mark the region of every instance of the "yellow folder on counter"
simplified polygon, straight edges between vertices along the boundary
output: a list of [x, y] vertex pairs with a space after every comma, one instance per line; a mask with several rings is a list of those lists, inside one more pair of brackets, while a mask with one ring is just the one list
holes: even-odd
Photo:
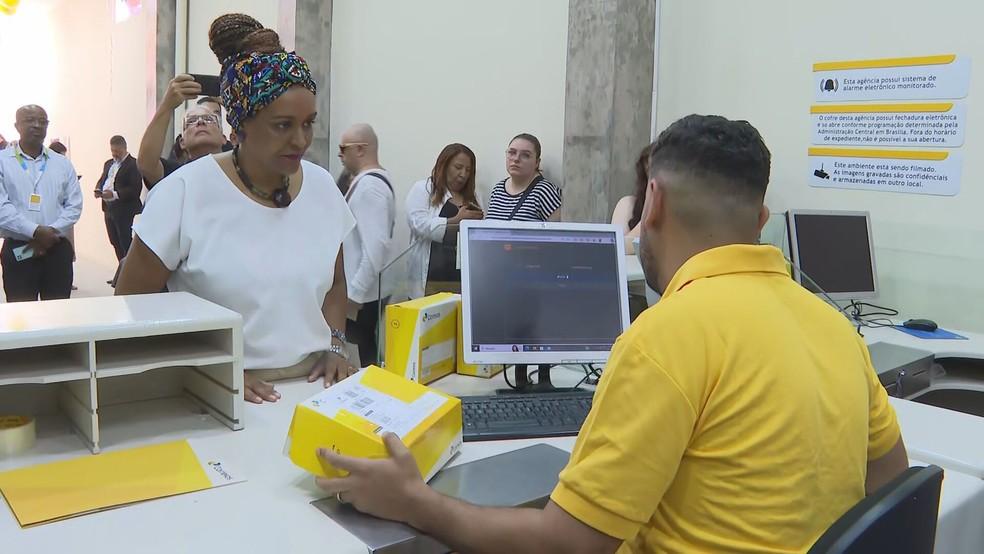
[[188, 493], [243, 481], [224, 461], [209, 455], [207, 446], [201, 441], [177, 441], [32, 466], [0, 473], [0, 491], [22, 527], [55, 521], [146, 500]]

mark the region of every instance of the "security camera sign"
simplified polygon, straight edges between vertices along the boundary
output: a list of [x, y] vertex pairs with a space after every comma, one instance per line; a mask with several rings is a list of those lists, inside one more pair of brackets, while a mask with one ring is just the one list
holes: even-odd
[[920, 100], [965, 98], [968, 94], [970, 82], [970, 60], [953, 54], [929, 56], [825, 62], [813, 64], [814, 95], [817, 102], [841, 102], [883, 100]]
[[808, 181], [811, 186], [822, 188], [839, 188], [950, 196], [956, 195], [959, 191], [963, 156], [960, 152], [903, 150], [891, 150], [852, 148], [819, 148], [809, 148], [809, 172]]
[[968, 92], [970, 81], [970, 59], [951, 54], [929, 56], [822, 62], [813, 65], [814, 96], [817, 102], [810, 107], [812, 146], [809, 150], [808, 184], [813, 187], [854, 189], [933, 195], [952, 196], [959, 193], [962, 168], [962, 149], [966, 133]]

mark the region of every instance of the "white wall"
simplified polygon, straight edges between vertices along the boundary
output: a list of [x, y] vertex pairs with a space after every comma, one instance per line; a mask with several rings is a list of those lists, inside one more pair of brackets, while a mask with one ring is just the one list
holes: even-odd
[[[213, 21], [219, 16], [229, 13], [244, 13], [253, 17], [265, 26], [277, 31], [285, 48], [291, 49], [293, 44], [293, 27], [292, 22], [281, 21], [281, 16], [292, 13], [294, 0], [178, 0], [175, 67], [178, 73], [188, 73], [210, 75], [219, 75], [221, 65], [208, 45], [208, 31]], [[232, 133], [227, 121], [222, 120], [223, 132], [227, 135]], [[181, 119], [186, 106], [179, 107], [176, 117]]]
[[[0, 58], [0, 75], [4, 75], [3, 84], [0, 88], [0, 133], [9, 141], [17, 140], [17, 133], [14, 126], [16, 109], [26, 104], [37, 104], [52, 110], [55, 97], [55, 90], [59, 82], [57, 45], [55, 41], [55, 32], [51, 7], [37, 4], [26, 4], [19, 9], [15, 16], [0, 15], [0, 52], [4, 53]], [[33, 42], [31, 50], [32, 63], [26, 64], [16, 56], [10, 54]]]
[[[228, 13], [244, 13], [250, 15], [269, 28], [277, 30], [279, 3], [275, 0], [187, 0], [188, 27], [187, 42], [187, 73], [217, 75], [220, 69], [220, 64], [208, 46], [208, 31], [213, 21], [221, 15]], [[184, 61], [179, 59], [176, 65], [179, 69], [184, 67]]]
[[[363, 121], [373, 125], [380, 139], [380, 162], [393, 175], [398, 207], [397, 233], [402, 245], [407, 243], [404, 200], [412, 183], [429, 175], [441, 149], [452, 141], [466, 144], [476, 152], [478, 195], [485, 205], [491, 185], [505, 176], [504, 154], [509, 140], [519, 132], [531, 132], [542, 141], [544, 174], [561, 184], [568, 17], [568, 0], [498, 0], [494, 2], [462, 2], [451, 0], [417, 0], [397, 3], [388, 0], [334, 0], [331, 53], [331, 138], [334, 145], [348, 125]], [[342, 168], [336, 157], [329, 170], [337, 176]]]
[[[13, 129], [14, 111], [21, 105], [35, 102], [45, 108], [51, 121], [47, 138], [60, 138], [68, 142], [70, 158], [82, 178], [84, 205], [81, 219], [75, 230], [77, 255], [80, 264], [91, 264], [108, 279], [116, 269], [116, 260], [106, 234], [100, 203], [91, 193], [101, 172], [103, 162], [110, 157], [109, 138], [116, 134], [124, 135], [132, 152], [136, 153], [146, 122], [147, 78], [152, 72], [147, 68], [146, 49], [148, 26], [153, 29], [154, 15], [145, 12], [122, 23], [114, 23], [110, 2], [103, 0], [46, 0], [24, 3], [13, 17], [0, 17], [0, 32], [4, 34], [0, 70], [6, 92], [0, 101], [0, 130], [8, 139], [17, 138]], [[27, 38], [9, 34], [12, 30]]]
[[[781, 0], [760, 0], [755, 2], [662, 0], [661, 15], [657, 126], [659, 130], [688, 113], [713, 113], [749, 121], [761, 131], [772, 153], [772, 177], [767, 202], [774, 212], [794, 208], [870, 210], [872, 216], [881, 303], [900, 308], [904, 315], [929, 317], [946, 326], [984, 332], [984, 186], [984, 157], [973, 155], [984, 146], [984, 82], [981, 78], [984, 50], [978, 23], [984, 19], [984, 5], [974, 0], [949, 0], [930, 4], [920, 0], [832, 0], [821, 5]], [[810, 139], [809, 107], [813, 101], [812, 62], [952, 53], [969, 56], [973, 64], [961, 194], [947, 197], [812, 188], [806, 184], [807, 152]]]

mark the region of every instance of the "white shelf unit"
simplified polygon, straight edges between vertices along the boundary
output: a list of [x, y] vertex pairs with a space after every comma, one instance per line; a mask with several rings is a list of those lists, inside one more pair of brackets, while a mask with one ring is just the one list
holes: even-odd
[[[90, 298], [0, 305], [0, 388], [15, 385], [57, 385], [57, 405], [94, 454], [103, 448], [99, 426], [127, 423], [112, 414], [141, 413], [140, 404], [158, 406], [169, 397], [184, 396], [231, 430], [243, 429], [242, 320], [236, 313], [184, 292], [122, 297]], [[158, 410], [164, 432], [169, 422], [183, 422], [182, 416], [166, 420], [163, 412]]]

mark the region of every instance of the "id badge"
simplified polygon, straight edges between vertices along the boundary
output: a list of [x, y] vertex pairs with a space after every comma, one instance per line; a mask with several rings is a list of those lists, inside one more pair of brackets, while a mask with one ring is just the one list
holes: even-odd
[[41, 195], [35, 193], [30, 195], [28, 210], [34, 212], [41, 212]]

